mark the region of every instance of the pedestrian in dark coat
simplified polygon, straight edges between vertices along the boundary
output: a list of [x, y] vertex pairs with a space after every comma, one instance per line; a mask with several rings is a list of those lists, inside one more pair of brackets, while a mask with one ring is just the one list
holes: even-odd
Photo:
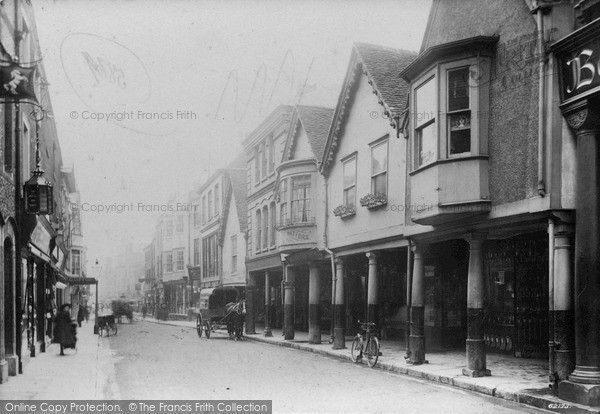
[[85, 318], [85, 313], [84, 308], [81, 304], [78, 309], [77, 320], [78, 326], [80, 327], [82, 326], [82, 322]]
[[70, 311], [70, 304], [64, 304], [60, 306], [60, 311], [55, 319], [56, 327], [55, 332], [55, 336], [60, 345], [60, 355], [64, 355], [64, 349], [69, 347], [74, 348], [77, 340], [76, 337], [76, 328], [75, 324], [71, 318]]

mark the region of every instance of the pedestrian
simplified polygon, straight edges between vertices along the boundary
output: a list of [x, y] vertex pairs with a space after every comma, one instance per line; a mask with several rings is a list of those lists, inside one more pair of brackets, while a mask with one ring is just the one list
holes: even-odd
[[142, 307], [143, 320], [144, 319], [145, 319], [147, 312], [147, 307], [145, 303]]
[[70, 314], [70, 304], [62, 304], [60, 310], [55, 319], [56, 326], [55, 333], [55, 337], [60, 346], [60, 355], [64, 355], [64, 348], [75, 348], [77, 339], [76, 336], [76, 325], [73, 321]]
[[83, 326], [82, 325], [82, 322], [85, 318], [85, 314], [84, 307], [81, 305], [79, 305], [77, 315], [77, 322], [79, 327]]

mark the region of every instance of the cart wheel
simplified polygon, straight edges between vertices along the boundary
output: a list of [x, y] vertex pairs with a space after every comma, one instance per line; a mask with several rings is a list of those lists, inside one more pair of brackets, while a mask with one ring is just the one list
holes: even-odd
[[211, 327], [209, 322], [207, 320], [205, 323], [205, 334], [208, 340], [209, 337], [210, 339], [211, 331]]
[[202, 318], [201, 315], [198, 315], [197, 318], [196, 323], [196, 327], [198, 335], [201, 339], [202, 336], [202, 332], [203, 328]]

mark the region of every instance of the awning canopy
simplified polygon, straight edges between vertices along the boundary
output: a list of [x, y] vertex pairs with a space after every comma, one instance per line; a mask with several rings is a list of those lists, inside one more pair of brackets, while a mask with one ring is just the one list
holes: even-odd
[[65, 276], [66, 282], [69, 285], [91, 285], [96, 284], [98, 283], [96, 279], [95, 278], [85, 277], [77, 277]]

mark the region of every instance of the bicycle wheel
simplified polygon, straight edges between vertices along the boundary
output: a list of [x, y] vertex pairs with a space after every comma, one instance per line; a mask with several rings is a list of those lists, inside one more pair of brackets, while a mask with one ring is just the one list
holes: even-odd
[[361, 352], [362, 350], [362, 339], [360, 336], [356, 336], [353, 341], [351, 345], [351, 359], [354, 363], [359, 362], [362, 358]]
[[109, 333], [113, 335], [116, 335], [118, 330], [117, 325], [114, 323], [109, 326]]
[[367, 362], [370, 367], [374, 367], [378, 360], [380, 345], [377, 337], [373, 336], [367, 341], [366, 350]]
[[205, 334], [208, 340], [210, 338], [211, 332], [211, 328], [210, 323], [211, 322], [207, 321], [205, 323]]

